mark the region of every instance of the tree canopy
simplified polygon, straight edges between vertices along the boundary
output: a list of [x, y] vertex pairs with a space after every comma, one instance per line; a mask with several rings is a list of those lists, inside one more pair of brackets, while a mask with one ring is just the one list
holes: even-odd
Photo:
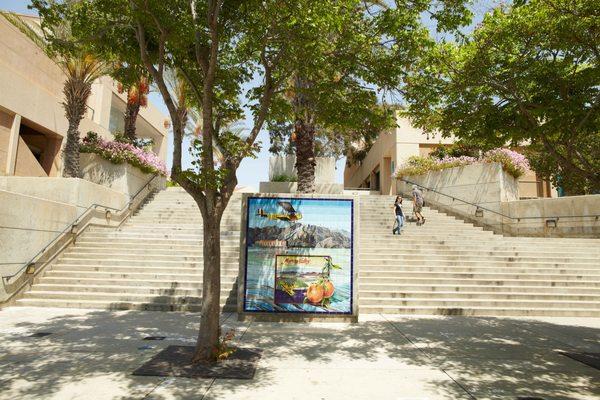
[[513, 146], [525, 146], [535, 171], [572, 193], [598, 192], [600, 188], [600, 81], [600, 3], [595, 0], [524, 0], [514, 2], [513, 6], [501, 6], [489, 13], [471, 35], [463, 37], [458, 43], [441, 43], [412, 70], [406, 95], [409, 105], [408, 113], [416, 125], [428, 131], [439, 130], [446, 136], [454, 135], [462, 140], [482, 147]]

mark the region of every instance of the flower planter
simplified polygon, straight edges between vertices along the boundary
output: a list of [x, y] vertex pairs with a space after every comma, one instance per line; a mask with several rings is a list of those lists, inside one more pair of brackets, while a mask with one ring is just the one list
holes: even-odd
[[[134, 167], [126, 163], [118, 164], [114, 164], [93, 153], [82, 153], [80, 156], [80, 161], [83, 178], [90, 181], [110, 188], [131, 196], [135, 195], [152, 177], [152, 174], [142, 172], [139, 168]], [[165, 187], [166, 183], [166, 178], [161, 176], [154, 179], [152, 184], [155, 189], [161, 189]]]

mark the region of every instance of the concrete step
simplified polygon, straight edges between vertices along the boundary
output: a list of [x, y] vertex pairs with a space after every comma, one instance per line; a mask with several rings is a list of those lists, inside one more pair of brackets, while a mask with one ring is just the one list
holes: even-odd
[[[600, 253], [600, 248], [598, 254], [589, 252], [581, 253], [583, 252], [566, 253], [558, 249], [541, 251], [536, 248], [533, 249], [525, 247], [501, 247], [497, 246], [493, 247], [480, 246], [465, 248], [455, 249], [451, 247], [435, 246], [422, 246], [418, 245], [417, 249], [422, 251], [415, 251], [415, 247], [406, 245], [407, 246], [396, 246], [386, 249], [385, 255], [388, 256], [422, 255], [426, 257], [426, 254], [437, 255], [449, 255], [460, 256], [477, 254], [483, 256], [520, 257], [564, 257], [570, 260], [581, 259], [592, 259], [597, 260]], [[363, 249], [360, 253], [360, 257], [370, 258], [373, 256], [378, 256], [382, 254], [381, 250]]]
[[[204, 265], [202, 260], [196, 261], [177, 261], [155, 260], [141, 260], [131, 259], [109, 258], [98, 259], [96, 258], [73, 258], [63, 257], [58, 261], [57, 265], [86, 265], [99, 266], [104, 265], [132, 267], [138, 266], [139, 267], [167, 267], [171, 268], [186, 267], [190, 268], [193, 267], [200, 268]], [[222, 257], [220, 261], [224, 264], [239, 264], [239, 258], [234, 256], [235, 257]]]
[[[196, 281], [198, 282], [202, 280], [202, 273], [192, 274], [194, 273], [148, 273], [136, 272], [118, 273], [91, 271], [48, 271], [45, 276], [55, 278], [75, 278], [80, 280], [91, 279], [104, 279], [109, 280], [132, 279], [140, 281], [146, 281], [145, 283], [152, 281], [170, 281], [174, 282], [187, 281]], [[224, 276], [220, 279], [222, 283], [232, 283], [236, 281], [237, 276]]]
[[[55, 299], [69, 301], [85, 300], [90, 301], [134, 302], [145, 303], [187, 304], [196, 304], [201, 305], [202, 301], [202, 296], [194, 295], [167, 295], [137, 294], [131, 293], [127, 294], [98, 292], [50, 291], [46, 291], [36, 290], [29, 293], [26, 299]], [[229, 296], [226, 293], [220, 297], [220, 304], [227, 304], [236, 305], [237, 300]]]
[[470, 291], [456, 292], [458, 291], [433, 291], [429, 290], [421, 291], [410, 290], [404, 291], [378, 291], [374, 290], [368, 291], [359, 290], [359, 296], [361, 300], [366, 299], [370, 301], [377, 298], [386, 301], [390, 299], [402, 299], [406, 298], [413, 299], [424, 299], [451, 298], [455, 299], [506, 300], [539, 300], [550, 301], [559, 300], [596, 302], [600, 302], [600, 289], [595, 291], [595, 294], [567, 293], [544, 292], [540, 293], [523, 292], [523, 287], [520, 292], [502, 292]]
[[[362, 277], [373, 277], [395, 275], [402, 275], [407, 272], [433, 272], [450, 274], [457, 273], [473, 274], [495, 272], [499, 271], [498, 267], [481, 266], [471, 267], [449, 266], [422, 266], [400, 265], [396, 267], [386, 267], [382, 266], [362, 267], [358, 274]], [[536, 268], [516, 266], [500, 270], [503, 272], [507, 272], [517, 274], [572, 274], [593, 277], [600, 277], [600, 268], [581, 269], [570, 266], [565, 268]]]
[[476, 307], [462, 308], [456, 307], [446, 308], [442, 308], [434, 306], [375, 306], [360, 306], [360, 313], [365, 314], [395, 314], [418, 315], [437, 315], [460, 316], [540, 316], [558, 317], [600, 317], [600, 307], [596, 309], [583, 309], [569, 308], [563, 309], [557, 308], [549, 309], [545, 308], [499, 307]]
[[[93, 248], [89, 251], [82, 250], [81, 248], [73, 248], [64, 253], [64, 257], [71, 259], [100, 259], [104, 258], [126, 260], [143, 260], [166, 261], [171, 261], [175, 262], [184, 261], [202, 262], [203, 258], [201, 251], [187, 252], [186, 253], [174, 252], [170, 253], [166, 252], [158, 252], [152, 253], [141, 250], [129, 252], [125, 252], [121, 249], [106, 249], [106, 251], [99, 252]], [[221, 250], [221, 259], [239, 259], [239, 251], [235, 250]]]
[[551, 300], [510, 300], [488, 299], [471, 299], [455, 298], [451, 297], [447, 298], [431, 298], [427, 299], [419, 298], [381, 298], [377, 297], [371, 298], [365, 297], [361, 297], [361, 306], [397, 306], [401, 307], [422, 306], [434, 306], [440, 308], [470, 308], [474, 307], [515, 308], [533, 308], [554, 309], [552, 308], [565, 309], [573, 308], [580, 309], [591, 309], [600, 310], [600, 304], [596, 301], [573, 301], [553, 299]]
[[578, 265], [583, 264], [590, 264], [597, 267], [600, 271], [600, 265], [597, 258], [593, 257], [582, 257], [578, 254], [573, 257], [566, 255], [559, 256], [555, 255], [546, 256], [502, 255], [495, 255], [471, 253], [454, 254], [441, 252], [436, 254], [427, 254], [410, 252], [412, 253], [372, 254], [361, 253], [359, 256], [361, 263], [373, 264], [381, 260], [396, 260], [400, 262], [406, 260], [417, 261], [421, 260], [425, 263], [431, 263], [439, 261], [465, 261], [480, 260], [488, 262], [534, 263], [573, 263]]
[[[202, 288], [172, 288], [168, 286], [159, 287], [147, 286], [104, 285], [98, 284], [89, 285], [77, 284], [57, 284], [42, 283], [31, 286], [31, 292], [69, 292], [92, 293], [99, 292], [106, 293], [129, 294], [163, 295], [178, 296], [202, 296]], [[221, 297], [225, 296], [230, 297], [237, 297], [237, 285], [229, 285], [221, 288]]]
[[546, 279], [542, 278], [534, 279], [510, 279], [486, 278], [458, 277], [454, 278], [446, 277], [405, 277], [399, 278], [361, 278], [359, 285], [360, 290], [374, 290], [379, 289], [392, 290], [401, 286], [411, 286], [417, 284], [435, 286], [442, 284], [457, 286], [465, 286], [469, 285], [482, 286], [538, 286], [543, 287], [600, 288], [600, 281], [580, 280]]
[[[16, 301], [16, 306], [35, 307], [70, 308], [89, 309], [120, 310], [164, 311], [174, 311], [197, 312], [201, 312], [201, 304], [171, 304], [159, 302], [154, 303], [132, 302], [116, 302], [100, 300], [70, 300], [48, 299], [34, 299], [24, 298]], [[226, 304], [222, 306], [222, 312], [235, 312], [237, 306]]]
[[422, 283], [407, 282], [398, 285], [385, 283], [359, 284], [359, 293], [370, 293], [371, 298], [376, 292], [385, 295], [392, 293], [411, 292], [429, 292], [433, 294], [437, 292], [447, 292], [456, 293], [469, 292], [488, 293], [491, 297], [496, 293], [514, 293], [547, 294], [559, 295], [566, 294], [575, 295], [579, 294], [596, 295], [600, 293], [600, 286], [592, 287], [578, 286], [574, 287], [545, 285], [529, 286], [525, 284], [520, 284], [512, 285], [506, 284], [498, 285], [493, 282], [485, 284], [475, 284], [470, 282], [458, 284], [447, 283], [443, 281], [435, 283], [426, 282]]
[[[144, 242], [132, 241], [120, 242], [107, 244], [102, 242], [95, 242], [78, 239], [73, 249], [92, 252], [102, 252], [113, 249], [119, 251], [130, 253], [161, 254], [179, 254], [183, 253], [188, 254], [197, 254], [202, 255], [202, 243], [187, 244], [157, 244]], [[221, 252], [239, 253], [239, 243], [236, 245], [221, 245]]]
[[383, 274], [369, 275], [361, 274], [361, 278], [363, 282], [382, 282], [394, 280], [395, 281], [401, 281], [406, 278], [420, 278], [443, 279], [445, 278], [449, 280], [458, 279], [489, 280], [520, 280], [524, 281], [544, 279], [554, 281], [554, 280], [569, 281], [585, 281], [600, 282], [600, 274], [587, 274], [583, 275], [568, 273], [561, 274], [555, 273], [551, 274], [521, 273], [512, 273], [508, 271], [496, 272], [441, 272], [429, 271], [425, 272], [411, 271], [402, 271], [397, 273], [389, 272]]
[[[119, 286], [130, 286], [179, 289], [202, 289], [202, 277], [198, 276], [184, 281], [180, 281], [164, 278], [163, 279], [141, 280], [136, 277], [126, 278], [119, 278], [87, 277], [60, 276], [56, 277], [52, 275], [46, 275], [41, 279], [40, 284], [52, 284], [59, 285], [63, 284], [70, 285], [96, 285]], [[222, 288], [238, 286], [235, 281], [233, 282], [222, 283]]]
[[[557, 263], [549, 261], [533, 261], [521, 262], [501, 261], [483, 258], [477, 260], [443, 259], [430, 260], [424, 261], [420, 259], [402, 258], [392, 258], [390, 259], [367, 260], [361, 262], [360, 266], [365, 270], [370, 270], [375, 269], [379, 266], [400, 266], [404, 265], [419, 266], [448, 266], [465, 267], [492, 266], [496, 267], [503, 271], [516, 266], [524, 268], [531, 267], [536, 267], [559, 268], [563, 267], [566, 263]], [[592, 268], [596, 265], [592, 263], [585, 263], [569, 262], [569, 265], [585, 268]]]
[[[74, 265], [56, 265], [52, 267], [52, 271], [59, 272], [69, 271], [70, 272], [83, 271], [87, 272], [91, 271], [117, 273], [127, 273], [131, 272], [142, 273], [165, 273], [188, 274], [194, 274], [203, 272], [201, 268], [188, 268], [180, 267], [176, 268], [168, 267], [155, 267], [143, 266], [139, 267], [131, 266], [108, 266]], [[239, 270], [235, 265], [224, 267], [221, 268], [221, 277], [230, 276], [237, 277]]]

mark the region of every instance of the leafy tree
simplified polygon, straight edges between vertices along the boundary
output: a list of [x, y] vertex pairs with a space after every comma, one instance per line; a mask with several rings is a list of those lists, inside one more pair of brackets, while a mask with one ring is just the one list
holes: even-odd
[[[102, 54], [112, 53], [117, 58], [143, 65], [163, 98], [171, 118], [174, 140], [173, 161], [171, 177], [194, 198], [203, 216], [203, 299], [200, 325], [194, 362], [213, 361], [217, 358], [219, 340], [220, 288], [220, 221], [237, 183], [236, 171], [243, 158], [254, 154], [257, 148], [254, 142], [268, 116], [273, 98], [290, 72], [288, 65], [290, 41], [302, 39], [289, 36], [289, 26], [296, 24], [312, 29], [305, 21], [307, 17], [294, 1], [257, 0], [221, 1], [171, 0], [168, 8], [159, 0], [112, 0], [78, 1], [73, 7], [37, 0], [34, 4], [42, 16], [50, 20], [65, 19], [72, 23], [77, 36], [82, 42], [92, 44]], [[189, 122], [189, 109], [201, 110], [201, 128], [197, 131], [198, 139], [193, 141], [193, 168], [182, 169], [182, 140]], [[253, 121], [248, 134], [241, 136], [231, 127], [232, 123], [241, 119], [246, 108], [252, 112]], [[174, 90], [169, 85], [169, 76], [173, 72], [183, 84]], [[245, 94], [243, 88], [253, 85]], [[216, 154], [215, 148], [220, 149], [221, 157]]]
[[416, 125], [427, 130], [440, 130], [445, 136], [453, 135], [478, 146], [489, 147], [526, 145], [534, 170], [571, 193], [599, 192], [600, 188], [600, 71], [600, 14], [597, 1], [581, 0], [522, 0], [511, 6], [501, 6], [486, 15], [481, 25], [471, 34], [456, 44], [443, 43], [435, 48], [422, 63], [413, 69], [407, 92], [407, 98], [410, 104], [409, 113]]
[[[315, 157], [320, 150], [325, 154], [336, 156], [350, 152], [351, 144], [358, 141], [371, 141], [373, 132], [380, 132], [395, 125], [395, 111], [378, 103], [378, 94], [401, 86], [406, 67], [416, 61], [432, 42], [428, 31], [422, 23], [422, 14], [427, 12], [436, 21], [440, 30], [452, 29], [468, 21], [470, 16], [462, 1], [398, 1], [374, 1], [302, 2], [303, 9], [311, 11], [313, 17], [308, 21], [314, 29], [303, 33], [305, 39], [291, 44], [299, 46], [292, 51], [291, 63], [294, 70], [285, 90], [276, 99], [271, 124], [272, 151], [288, 154], [295, 150], [299, 192], [313, 192], [314, 188]], [[301, 27], [295, 25], [290, 28], [291, 35], [298, 38]], [[285, 142], [286, 130], [291, 132]]]
[[111, 65], [93, 56], [89, 49], [75, 44], [70, 25], [63, 21], [55, 20], [40, 26], [34, 22], [30, 22], [13, 13], [0, 11], [1, 15], [29, 38], [51, 59], [60, 67], [66, 77], [63, 87], [64, 101], [62, 103], [68, 123], [67, 137], [63, 153], [63, 177], [80, 177], [79, 130], [79, 125], [85, 114], [88, 99], [91, 94], [92, 83], [96, 80], [110, 71]]

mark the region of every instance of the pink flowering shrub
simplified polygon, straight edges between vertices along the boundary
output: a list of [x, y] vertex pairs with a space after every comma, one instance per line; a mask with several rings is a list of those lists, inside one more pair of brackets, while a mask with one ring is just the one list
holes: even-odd
[[523, 155], [517, 152], [503, 148], [496, 148], [485, 153], [482, 160], [489, 163], [496, 162], [502, 164], [504, 170], [515, 178], [518, 178], [523, 175], [526, 171], [530, 169], [530, 165], [528, 159]]
[[146, 151], [129, 143], [113, 141], [107, 141], [99, 137], [94, 132], [89, 132], [80, 145], [80, 153], [93, 153], [115, 164], [121, 164], [125, 162], [140, 169], [146, 173], [157, 173], [164, 176], [167, 176], [167, 170], [163, 161], [154, 153], [150, 151]]
[[489, 163], [496, 162], [500, 163], [505, 171], [517, 179], [525, 173], [529, 168], [529, 163], [526, 157], [519, 153], [503, 148], [497, 148], [487, 152], [480, 158], [465, 156], [456, 157], [446, 156], [441, 159], [419, 156], [412, 156], [402, 165], [398, 169], [395, 174], [399, 179], [405, 176], [420, 175], [432, 171], [437, 171], [450, 168], [458, 167], [480, 163]]

